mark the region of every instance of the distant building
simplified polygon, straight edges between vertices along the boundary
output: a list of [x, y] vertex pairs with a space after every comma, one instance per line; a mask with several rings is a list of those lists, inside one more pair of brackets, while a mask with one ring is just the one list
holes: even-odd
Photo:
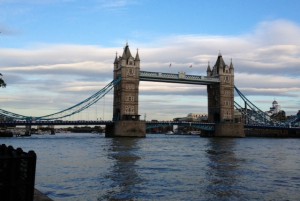
[[235, 123], [239, 123], [243, 121], [243, 117], [242, 113], [238, 110], [234, 110], [234, 121]]
[[175, 121], [186, 121], [190, 122], [195, 121], [207, 121], [208, 117], [207, 114], [195, 113], [190, 113], [185, 117], [179, 117], [172, 119]]
[[271, 118], [278, 121], [282, 121], [286, 120], [286, 115], [285, 111], [281, 110], [281, 107], [275, 99], [272, 103], [272, 107], [270, 107], [270, 110], [266, 112]]
[[272, 103], [272, 107], [270, 107], [270, 110], [266, 112], [269, 116], [271, 116], [275, 114], [278, 114], [280, 112], [281, 108], [281, 107], [275, 99]]

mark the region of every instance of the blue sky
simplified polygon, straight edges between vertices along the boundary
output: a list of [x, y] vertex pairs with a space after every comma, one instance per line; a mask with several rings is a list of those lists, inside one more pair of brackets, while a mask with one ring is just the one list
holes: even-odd
[[213, 1], [189, 0], [185, 1], [177, 0], [162, 1], [158, 0], [89, 0], [85, 1], [73, 0], [30, 0], [26, 1], [18, 0], [0, 0], [1, 10], [1, 22], [2, 27], [19, 36], [6, 38], [5, 43], [9, 47], [21, 47], [35, 43], [56, 43], [86, 44], [108, 46], [115, 45], [126, 40], [130, 41], [151, 42], [153, 39], [172, 35], [184, 35], [188, 34], [203, 35], [217, 35], [226, 36], [241, 34], [246, 34], [254, 30], [259, 22], [285, 19], [298, 23], [299, 19], [298, 8], [299, 2], [295, 0], [280, 0], [275, 2], [271, 0], [265, 0], [261, 1], [249, 0], [244, 1], [238, 0], [225, 1], [211, 0]]
[[[74, 0], [0, 0], [0, 70], [8, 84], [7, 88], [1, 89], [0, 108], [26, 115], [43, 115], [63, 109], [79, 102], [103, 87], [112, 79], [112, 63], [116, 53], [121, 54], [124, 46], [128, 41], [132, 54], [139, 48], [142, 70], [172, 72], [185, 71], [189, 74], [205, 75], [208, 62], [214, 64], [220, 50], [226, 63], [232, 58], [235, 69], [235, 85], [264, 111], [268, 110], [274, 98], [288, 114], [295, 114], [300, 108], [300, 39], [300, 26], [299, 1], [293, 0], [246, 0], [212, 1], [190, 0], [88, 0], [84, 1]], [[177, 116], [184, 116], [189, 112], [207, 113], [206, 86], [194, 86], [141, 82], [140, 89], [140, 115], [147, 114], [147, 119], [171, 119]], [[107, 119], [111, 118], [111, 94], [96, 107], [99, 114], [92, 114]], [[167, 67], [172, 61], [172, 69]], [[187, 68], [193, 63], [193, 69]]]

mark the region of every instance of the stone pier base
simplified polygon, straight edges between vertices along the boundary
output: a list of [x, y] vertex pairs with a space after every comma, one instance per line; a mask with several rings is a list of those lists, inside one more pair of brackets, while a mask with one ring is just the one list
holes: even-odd
[[25, 136], [31, 136], [31, 125], [26, 125], [25, 132]]
[[213, 136], [216, 137], [245, 137], [244, 128], [244, 124], [242, 123], [216, 123], [215, 127], [215, 131]]
[[146, 125], [145, 121], [141, 121], [123, 120], [119, 120], [121, 121], [117, 121], [112, 125], [107, 125], [106, 128], [105, 137], [145, 137], [146, 135]]

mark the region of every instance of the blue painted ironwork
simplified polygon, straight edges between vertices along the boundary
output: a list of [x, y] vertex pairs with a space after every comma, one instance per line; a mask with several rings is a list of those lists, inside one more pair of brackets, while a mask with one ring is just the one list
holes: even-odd
[[296, 124], [294, 123], [300, 122], [300, 115], [295, 115], [297, 116], [292, 116], [291, 118], [284, 122], [284, 123], [288, 125], [293, 126]]
[[204, 76], [190, 75], [186, 75], [186, 73], [184, 72], [179, 72], [178, 74], [168, 73], [156, 72], [140, 71], [140, 80], [143, 81], [163, 82], [174, 83], [194, 84], [195, 85], [206, 85], [220, 82], [219, 78], [210, 77]]
[[58, 112], [51, 114], [43, 116], [35, 117], [30, 116], [26, 116], [14, 113], [1, 109], [0, 110], [0, 115], [16, 120], [36, 121], [39, 120], [49, 120], [47, 121], [59, 119], [66, 117], [68, 117], [83, 111], [84, 110], [88, 108], [97, 102], [109, 92], [116, 84], [120, 82], [121, 78], [121, 77], [118, 78], [112, 81], [102, 89], [86, 99], [73, 106]]
[[194, 122], [190, 122], [166, 121], [159, 121], [157, 122], [146, 122], [146, 129], [150, 129], [155, 128], [164, 127], [176, 125], [181, 126], [188, 126], [201, 129], [201, 130], [210, 131], [214, 131], [215, 127], [215, 124], [213, 123]]
[[[28, 125], [37, 126], [45, 125], [45, 126], [66, 125], [109, 125], [113, 124], [113, 121], [98, 121], [90, 120], [92, 121], [83, 120], [75, 121], [49, 120], [26, 121], [24, 121], [26, 120], [17, 120], [13, 121], [0, 121], [0, 126], [24, 126]], [[146, 124], [147, 129], [177, 125], [182, 126], [188, 126], [198, 128], [202, 130], [211, 131], [215, 130], [214, 129], [215, 124], [213, 123], [193, 122], [188, 122], [168, 121], [161, 121], [155, 122], [147, 121]]]
[[267, 125], [279, 124], [279, 122], [273, 121], [271, 119], [266, 113], [261, 110], [247, 98], [246, 97], [244, 94], [242, 94], [240, 90], [235, 86], [235, 89], [238, 94], [243, 100], [249, 109], [245, 108], [242, 111], [242, 107], [235, 102], [235, 107], [241, 111], [251, 122], [255, 122], [258, 124], [269, 124]]
[[89, 121], [83, 120], [71, 121], [53, 120], [34, 120], [30, 121], [22, 120], [17, 120], [13, 121], [0, 121], [0, 126], [25, 126], [29, 125], [34, 126], [49, 126], [62, 125], [60, 126], [67, 125], [109, 125], [113, 124], [113, 121], [92, 121], [94, 120]]
[[294, 125], [300, 118], [298, 115], [289, 119], [288, 120], [283, 122], [277, 121], [271, 118], [271, 117], [261, 110], [254, 104], [235, 86], [235, 89], [238, 94], [242, 99], [244, 102], [246, 107], [244, 107], [240, 106], [237, 102], [234, 102], [234, 105], [237, 110], [241, 112], [244, 117], [246, 121], [246, 126], [253, 126], [258, 127], [256, 126], [269, 127], [276, 127], [280, 128], [285, 127], [290, 127]]
[[[93, 105], [106, 95], [113, 87], [121, 81], [121, 76], [111, 82], [103, 88], [88, 98], [71, 107], [55, 113], [43, 116], [35, 117], [22, 115], [0, 109], [0, 116], [7, 117], [10, 121], [10, 125], [29, 125], [27, 124], [36, 125], [107, 125], [112, 123], [112, 121], [78, 121], [72, 122], [57, 120], [66, 117], [68, 117], [81, 112]], [[300, 121], [300, 114], [284, 122], [276, 121], [270, 118], [266, 113], [261, 110], [254, 104], [235, 86], [235, 89], [238, 95], [242, 98], [245, 103], [246, 108], [241, 107], [238, 103], [234, 102], [235, 108], [241, 112], [246, 119], [246, 123], [245, 127], [250, 126], [280, 127], [278, 128], [288, 127]], [[177, 74], [156, 72], [140, 71], [140, 81], [146, 81], [165, 82], [191, 84], [207, 85], [221, 82], [218, 77], [211, 77], [191, 75], [187, 75], [182, 71]], [[156, 123], [152, 122], [147, 122], [147, 128], [158, 127], [170, 125], [189, 125], [193, 127], [197, 127], [203, 130], [211, 131], [214, 130], [214, 124], [201, 123], [197, 122], [160, 122]], [[8, 121], [4, 122], [0, 122], [0, 125], [8, 124]]]

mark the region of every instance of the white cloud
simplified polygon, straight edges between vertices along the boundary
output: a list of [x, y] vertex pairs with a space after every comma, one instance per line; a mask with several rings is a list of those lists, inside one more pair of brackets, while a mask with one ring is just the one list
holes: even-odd
[[300, 29], [299, 25], [296, 24], [292, 22], [284, 20], [277, 20], [272, 22], [266, 21], [259, 24], [259, 25], [254, 32], [254, 33], [249, 36], [251, 41], [253, 41], [258, 44], [267, 45], [279, 44], [292, 45], [300, 45], [300, 41], [295, 39], [300, 36], [299, 35]]
[[101, 7], [111, 9], [116, 9], [123, 8], [129, 5], [137, 3], [137, 1], [135, 0], [113, 0], [115, 1], [107, 0], [101, 0], [97, 2], [99, 3]]
[[[208, 61], [213, 67], [220, 49], [226, 63], [229, 64], [232, 57], [235, 70], [235, 85], [251, 97], [266, 111], [275, 97], [282, 97], [282, 108], [289, 113], [296, 113], [300, 106], [294, 101], [300, 99], [300, 67], [300, 42], [298, 38], [300, 31], [299, 25], [287, 21], [279, 20], [280, 21], [263, 22], [251, 33], [238, 36], [216, 36], [188, 35], [172, 36], [154, 40], [150, 44], [136, 41], [130, 43], [131, 52], [134, 57], [136, 53], [135, 48], [139, 48], [139, 52], [141, 60], [141, 70], [177, 73], [184, 70], [188, 74], [205, 75]], [[53, 45], [37, 45], [24, 49], [0, 49], [0, 55], [1, 59], [0, 70], [8, 84], [6, 89], [1, 90], [1, 99], [2, 109], [12, 109], [16, 111], [25, 112], [15, 108], [22, 108], [26, 105], [32, 105], [32, 100], [25, 97], [30, 96], [35, 97], [34, 105], [38, 108], [50, 108], [63, 109], [77, 103], [100, 89], [112, 80], [113, 63], [116, 50], [118, 55], [122, 54], [123, 47], [108, 47], [64, 44]], [[175, 116], [181, 116], [191, 112], [205, 112], [207, 107], [202, 105], [207, 103], [205, 86], [181, 85], [163, 83], [141, 82], [140, 112], [146, 113], [150, 119], [152, 112], [155, 119], [171, 119]], [[50, 112], [46, 109], [40, 109], [39, 113]], [[194, 100], [199, 101], [198, 105], [191, 105]], [[178, 101], [180, 97], [184, 97], [184, 101]], [[112, 103], [107, 100], [106, 107]], [[25, 111], [30, 113], [34, 107]], [[105, 116], [109, 117], [110, 108]], [[193, 64], [193, 68], [188, 68], [189, 64]], [[261, 104], [263, 100], [270, 104]], [[169, 106], [171, 102], [178, 104]], [[47, 97], [46, 101], [41, 97]], [[172, 63], [171, 69], [168, 64]]]

